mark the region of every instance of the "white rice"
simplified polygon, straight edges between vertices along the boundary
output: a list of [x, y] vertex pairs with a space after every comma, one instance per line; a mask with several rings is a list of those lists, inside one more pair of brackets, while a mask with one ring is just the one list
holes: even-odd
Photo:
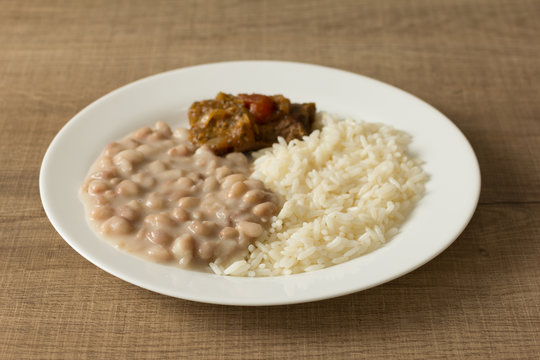
[[251, 177], [261, 180], [282, 199], [283, 206], [279, 214], [273, 218], [268, 234], [248, 248], [249, 253], [245, 260], [237, 261], [225, 268], [219, 264], [213, 263], [211, 267], [215, 273], [238, 276], [272, 276], [314, 271], [347, 261], [377, 249], [394, 236], [412, 208], [422, 195], [427, 177], [420, 167], [421, 161], [408, 155], [407, 148], [410, 141], [410, 136], [387, 125], [335, 119], [325, 113], [317, 118], [316, 130], [302, 140], [295, 140], [287, 144], [281, 139], [270, 148], [255, 153], [255, 170]]

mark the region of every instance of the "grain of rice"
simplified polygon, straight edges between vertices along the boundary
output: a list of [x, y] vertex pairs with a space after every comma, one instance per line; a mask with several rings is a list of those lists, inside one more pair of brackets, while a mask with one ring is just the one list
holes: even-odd
[[239, 275], [247, 272], [249, 268], [249, 264], [244, 260], [240, 260], [233, 263], [224, 270], [223, 273], [227, 275]]
[[214, 273], [218, 275], [222, 275], [223, 273], [220, 267], [214, 263], [209, 263], [209, 265], [211, 269]]

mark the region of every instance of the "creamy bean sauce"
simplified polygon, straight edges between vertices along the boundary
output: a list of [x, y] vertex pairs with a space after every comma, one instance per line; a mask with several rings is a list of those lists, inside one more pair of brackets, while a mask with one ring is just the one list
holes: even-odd
[[224, 157], [217, 156], [205, 146], [197, 148], [189, 141], [189, 130], [180, 127], [173, 132], [166, 123], [158, 122], [153, 128], [143, 127], [120, 141], [109, 144], [93, 165], [81, 189], [81, 193], [89, 222], [99, 235], [112, 242], [117, 248], [159, 262], [178, 265], [184, 267], [202, 269], [210, 262], [227, 264], [245, 256], [249, 245], [263, 235], [278, 209], [278, 199], [261, 181], [248, 178], [252, 171], [247, 157], [241, 153], [231, 153]]

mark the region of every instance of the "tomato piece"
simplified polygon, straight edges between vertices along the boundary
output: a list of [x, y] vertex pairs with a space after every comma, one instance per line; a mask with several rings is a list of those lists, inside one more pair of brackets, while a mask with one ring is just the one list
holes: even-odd
[[245, 105], [249, 110], [255, 116], [258, 123], [265, 123], [270, 121], [270, 116], [274, 110], [274, 104], [273, 100], [269, 97], [264, 95], [258, 94], [250, 94], [252, 95], [244, 94], [239, 94], [238, 97], [243, 100]]

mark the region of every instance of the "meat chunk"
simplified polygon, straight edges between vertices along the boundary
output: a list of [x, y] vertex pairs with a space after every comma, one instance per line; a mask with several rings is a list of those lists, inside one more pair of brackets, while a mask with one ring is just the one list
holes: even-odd
[[314, 103], [292, 104], [290, 100], [281, 95], [269, 96], [257, 94], [240, 94], [236, 96], [219, 92], [215, 99], [202, 101], [193, 103], [189, 110], [190, 132], [191, 141], [199, 146], [205, 144], [209, 146], [215, 153], [220, 155], [235, 151], [240, 152], [255, 150], [270, 146], [281, 136], [288, 142], [294, 139], [310, 134], [315, 117], [316, 107]]

